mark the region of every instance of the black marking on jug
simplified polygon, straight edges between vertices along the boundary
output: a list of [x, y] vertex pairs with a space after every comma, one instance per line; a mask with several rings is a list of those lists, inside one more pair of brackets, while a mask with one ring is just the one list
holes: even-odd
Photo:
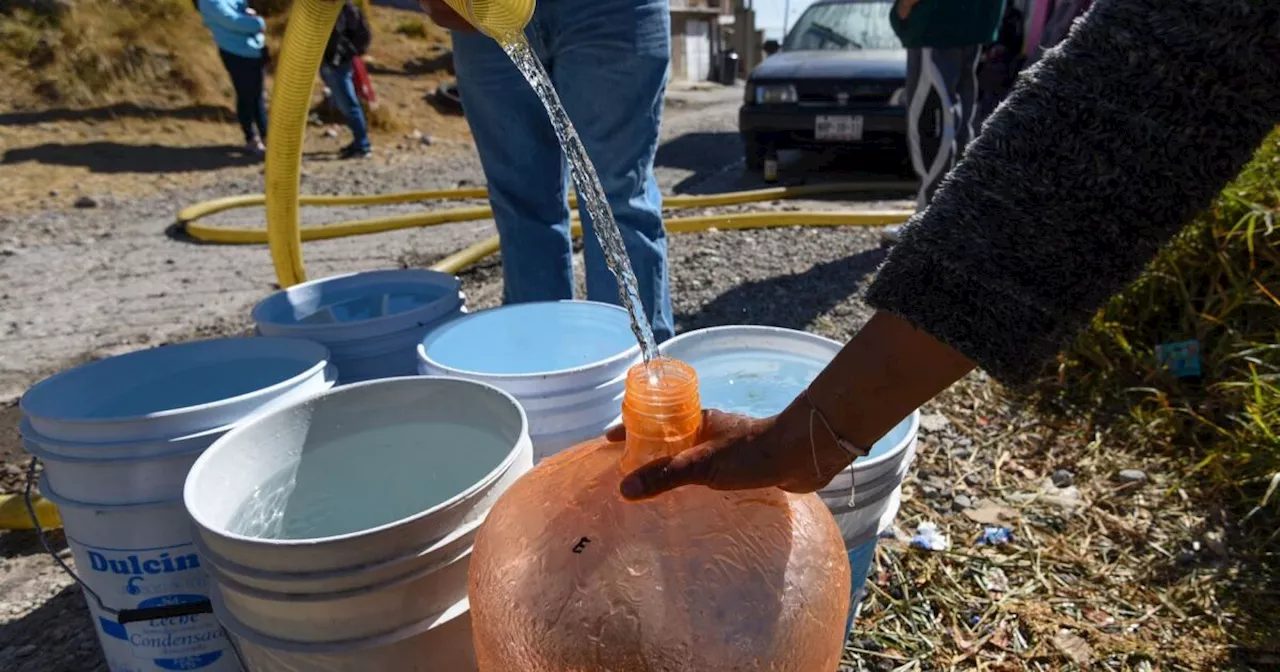
[[581, 537], [577, 544], [573, 547], [572, 552], [576, 554], [581, 554], [585, 548], [587, 544], [591, 541], [588, 537]]

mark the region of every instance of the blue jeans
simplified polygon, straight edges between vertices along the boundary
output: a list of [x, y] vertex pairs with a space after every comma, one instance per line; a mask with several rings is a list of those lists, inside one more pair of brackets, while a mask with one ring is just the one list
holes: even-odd
[[354, 146], [364, 151], [369, 151], [370, 145], [366, 119], [355, 89], [352, 63], [348, 62], [339, 66], [334, 66], [328, 63], [321, 64], [320, 73], [322, 79], [328, 87], [335, 103], [346, 119], [354, 139]]
[[[641, 299], [659, 343], [673, 335], [666, 234], [661, 215], [661, 195], [653, 170], [670, 55], [669, 5], [665, 0], [547, 0], [538, 4], [526, 35], [546, 69], [595, 166], [613, 212], [638, 281]], [[501, 243], [504, 278], [504, 301], [511, 303], [574, 298], [568, 195], [570, 172], [542, 103], [495, 40], [476, 33], [453, 33], [454, 59], [463, 105], [484, 169]], [[584, 235], [587, 299], [620, 304], [617, 282], [608, 269], [585, 207], [578, 207], [588, 235]]]

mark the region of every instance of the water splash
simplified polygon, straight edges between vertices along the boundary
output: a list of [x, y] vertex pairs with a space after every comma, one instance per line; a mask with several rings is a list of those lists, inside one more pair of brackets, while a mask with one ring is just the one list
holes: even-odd
[[657, 346], [649, 323], [643, 311], [636, 278], [632, 270], [623, 241], [599, 178], [573, 125], [564, 109], [547, 73], [526, 40], [522, 38], [503, 42], [503, 48], [542, 101], [570, 166], [578, 197], [586, 206], [609, 268], [618, 280], [621, 302], [630, 315], [632, 330], [640, 345], [645, 363], [657, 357]]

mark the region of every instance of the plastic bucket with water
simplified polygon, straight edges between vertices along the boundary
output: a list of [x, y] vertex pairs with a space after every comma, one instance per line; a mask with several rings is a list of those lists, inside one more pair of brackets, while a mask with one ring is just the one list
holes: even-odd
[[[690, 331], [659, 346], [662, 353], [690, 364], [697, 371], [702, 402], [706, 407], [765, 418], [785, 410], [842, 348], [838, 342], [805, 332], [764, 326], [726, 326]], [[892, 523], [900, 503], [901, 485], [914, 454], [919, 420], [915, 412], [875, 443], [869, 455], [859, 458], [818, 493], [831, 511], [844, 537], [851, 567], [852, 591], [848, 629], [851, 624], [880, 534]]]
[[140, 351], [87, 364], [51, 377], [32, 387], [20, 402], [25, 415], [20, 426], [26, 448], [46, 464], [41, 491], [59, 507], [77, 568], [75, 576], [84, 588], [106, 658], [113, 671], [194, 669], [231, 670], [240, 669], [217, 622], [210, 614], [207, 575], [192, 542], [190, 525], [180, 498], [188, 469], [198, 456], [233, 424], [280, 403], [288, 403], [328, 389], [335, 383], [326, 348], [308, 341], [270, 338], [232, 338], [200, 341]]
[[316, 656], [314, 669], [327, 669], [359, 642], [371, 660], [381, 660], [408, 645], [416, 654], [380, 669], [456, 669], [436, 664], [428, 644], [435, 641], [450, 609], [466, 598], [466, 565], [475, 530], [505, 489], [533, 465], [526, 415], [514, 398], [499, 389], [473, 381], [434, 377], [406, 377], [370, 381], [339, 387], [305, 401], [256, 416], [217, 441], [193, 466], [185, 484], [184, 498], [206, 560], [220, 589], [219, 612], [237, 637], [268, 660]]
[[429, 333], [418, 349], [419, 371], [427, 375], [443, 375], [488, 383], [513, 395], [527, 411], [536, 462], [578, 443], [600, 436], [620, 414], [626, 372], [642, 359], [625, 310], [617, 306], [589, 301], [557, 301], [516, 304], [485, 310], [455, 320]]
[[432, 328], [465, 312], [465, 299], [456, 276], [426, 269], [398, 269], [363, 272], [328, 277], [299, 284], [271, 295], [259, 303], [251, 312], [259, 333], [266, 336], [286, 336], [311, 340], [329, 347], [343, 384], [378, 378], [413, 375], [416, 371], [415, 347]]
[[283, 338], [224, 338], [167, 345], [99, 360], [53, 375], [32, 386], [21, 398], [20, 407], [28, 426], [39, 435], [55, 441], [94, 444], [144, 443], [168, 440], [232, 425], [265, 405], [285, 395], [320, 392], [333, 384], [325, 378], [330, 353], [321, 345], [305, 341]]
[[470, 614], [467, 600], [462, 600], [440, 615], [394, 632], [378, 636], [333, 643], [302, 643], [266, 636], [245, 626], [229, 611], [215, 588], [213, 610], [235, 641], [248, 669], [252, 672], [368, 672], [372, 670], [394, 670], [398, 672], [474, 672], [478, 667], [472, 642]]
[[179, 501], [113, 506], [94, 505], [65, 498], [44, 479], [40, 492], [59, 508], [80, 582], [101, 600], [101, 606], [92, 598], [86, 601], [109, 668], [114, 672], [142, 670], [199, 670], [213, 672], [241, 670], [223, 630], [208, 608], [209, 578], [191, 541], [190, 526]]

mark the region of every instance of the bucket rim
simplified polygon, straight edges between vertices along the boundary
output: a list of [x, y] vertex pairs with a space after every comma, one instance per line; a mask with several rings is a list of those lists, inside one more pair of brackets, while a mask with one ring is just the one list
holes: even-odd
[[234, 636], [245, 639], [261, 647], [285, 652], [316, 655], [360, 651], [398, 642], [423, 633], [435, 627], [447, 624], [469, 612], [469, 599], [465, 597], [438, 614], [431, 615], [419, 622], [385, 633], [369, 637], [327, 642], [301, 642], [279, 638], [256, 631], [236, 618], [225, 605], [218, 585], [214, 582], [210, 584], [209, 595], [216, 619]]
[[[713, 335], [736, 332], [740, 333], [744, 332], [792, 338], [834, 348], [833, 356], [845, 345], [833, 339], [806, 331], [782, 327], [763, 325], [720, 325], [692, 330], [682, 333], [659, 345], [659, 352], [688, 340], [693, 340], [693, 336], [706, 334]], [[916, 439], [919, 431], [920, 415], [919, 409], [915, 409], [888, 431], [891, 432], [905, 422], [908, 426], [903, 438], [882, 454], [870, 459], [858, 458], [842, 471], [855, 473], [880, 466], [889, 461], [900, 459], [903, 453]]]
[[[334, 387], [318, 394], [257, 414], [241, 423], [213, 443], [193, 464], [184, 483], [182, 501], [188, 515], [202, 532], [234, 543], [287, 548], [309, 548], [331, 543], [355, 541], [379, 535], [409, 523], [415, 522], [451, 508], [474, 497], [477, 493], [491, 486], [512, 468], [524, 449], [532, 450], [527, 414], [514, 396], [495, 386], [483, 382], [444, 376], [421, 376], [416, 375], [367, 380]], [[199, 475], [224, 443], [230, 443], [262, 422], [306, 404], [319, 403], [331, 396], [353, 392], [367, 387], [397, 385], [419, 385], [427, 382], [466, 386], [474, 386], [502, 397], [518, 413], [519, 431], [516, 439], [506, 455], [497, 465], [474, 483], [445, 500], [414, 514], [370, 528], [338, 535], [301, 539], [267, 539], [239, 534], [212, 526], [199, 510], [190, 504], [195, 497], [194, 486]]]
[[[99, 450], [107, 452], [141, 446], [157, 446], [193, 442], [216, 436], [229, 431], [234, 427], [234, 423], [171, 438], [137, 441], [120, 441], [97, 443], [58, 439], [45, 436], [33, 427], [28, 418], [24, 416], [19, 423], [19, 432], [24, 441], [29, 441], [48, 451], [52, 447], [75, 447], [86, 451]], [[156, 454], [168, 454], [175, 451], [162, 451]], [[60, 455], [55, 448], [52, 452]]]
[[[278, 290], [258, 301], [250, 312], [250, 316], [259, 330], [262, 324], [298, 334], [355, 327], [357, 325], [363, 328], [373, 327], [406, 320], [406, 315], [410, 316], [419, 311], [432, 312], [440, 301], [448, 300], [452, 301], [450, 308], [465, 303], [460, 279], [455, 275], [429, 269], [415, 269], [411, 268], [395, 269], [384, 268], [345, 273], [314, 279]], [[453, 294], [446, 293], [439, 300], [412, 310], [358, 321], [314, 324], [303, 324], [295, 322], [281, 322], [265, 319], [264, 313], [277, 302], [286, 301], [294, 293], [329, 283], [336, 284], [356, 278], [368, 279], [374, 285], [384, 276], [396, 276], [410, 282], [455, 290]]]
[[44, 462], [85, 465], [97, 465], [174, 460], [187, 457], [204, 451], [207, 447], [186, 448], [181, 450], [145, 455], [106, 457], [91, 457], [67, 456], [48, 450], [23, 436], [23, 447], [25, 451]]
[[122, 504], [106, 504], [86, 502], [65, 496], [53, 489], [48, 482], [47, 473], [42, 473], [38, 482], [39, 493], [58, 508], [83, 509], [98, 511], [109, 511], [120, 512], [175, 507], [181, 509], [185, 507], [182, 499], [155, 500], [154, 501]]
[[294, 603], [315, 603], [342, 600], [409, 584], [425, 576], [438, 573], [445, 568], [458, 562], [469, 562], [473, 551], [472, 545], [447, 555], [440, 561], [404, 574], [383, 579], [372, 583], [331, 591], [308, 593], [293, 593], [250, 586], [238, 581], [215, 563], [209, 563], [203, 567], [220, 587], [227, 587], [234, 592], [257, 600]]
[[[41, 418], [48, 422], [75, 426], [98, 425], [117, 426], [197, 414], [206, 411], [245, 402], [253, 398], [289, 390], [324, 372], [330, 364], [330, 354], [328, 348], [317, 342], [298, 338], [275, 336], [232, 336], [185, 341], [136, 350], [95, 360], [54, 374], [39, 381], [25, 391], [19, 401], [19, 409], [24, 416]], [[289, 378], [255, 390], [205, 403], [173, 409], [167, 409], [139, 415], [98, 418], [76, 417], [58, 417], [31, 411], [33, 392], [37, 401], [49, 388], [65, 382], [70, 376], [125, 359], [142, 359], [161, 349], [190, 349], [206, 347], [211, 343], [222, 343], [231, 341], [287, 343], [294, 351], [302, 353], [296, 359], [314, 360], [308, 368]], [[305, 356], [310, 349], [312, 357]]]
[[468, 535], [474, 535], [487, 517], [487, 514], [464, 525], [453, 528], [450, 533], [412, 551], [381, 560], [344, 567], [310, 572], [287, 572], [255, 568], [227, 558], [210, 547], [205, 541], [198, 528], [192, 536], [192, 542], [199, 553], [237, 584], [253, 588], [237, 578], [237, 573], [257, 580], [286, 582], [297, 581], [319, 581], [327, 579], [343, 578], [365, 572], [385, 569], [415, 559], [432, 552], [438, 552]]
[[566, 304], [595, 306], [626, 314], [626, 310], [620, 306], [597, 301], [570, 299], [562, 299], [495, 306], [458, 316], [424, 336], [416, 348], [419, 362], [440, 371], [441, 375], [480, 381], [491, 380], [505, 382], [531, 381], [553, 377], [566, 377], [594, 370], [609, 368], [640, 355], [640, 346], [637, 342], [620, 353], [598, 361], [573, 367], [528, 373], [493, 373], [479, 372], [445, 365], [432, 358], [427, 352], [428, 342], [441, 336], [465, 321], [475, 319], [492, 311], [541, 305]]
[[833, 356], [844, 344], [827, 337], [807, 331], [769, 325], [717, 325], [690, 330], [679, 334], [659, 345], [659, 351], [679, 345], [688, 340], [694, 340], [694, 336], [709, 335], [718, 335], [725, 332], [750, 332], [795, 338], [834, 348]]

